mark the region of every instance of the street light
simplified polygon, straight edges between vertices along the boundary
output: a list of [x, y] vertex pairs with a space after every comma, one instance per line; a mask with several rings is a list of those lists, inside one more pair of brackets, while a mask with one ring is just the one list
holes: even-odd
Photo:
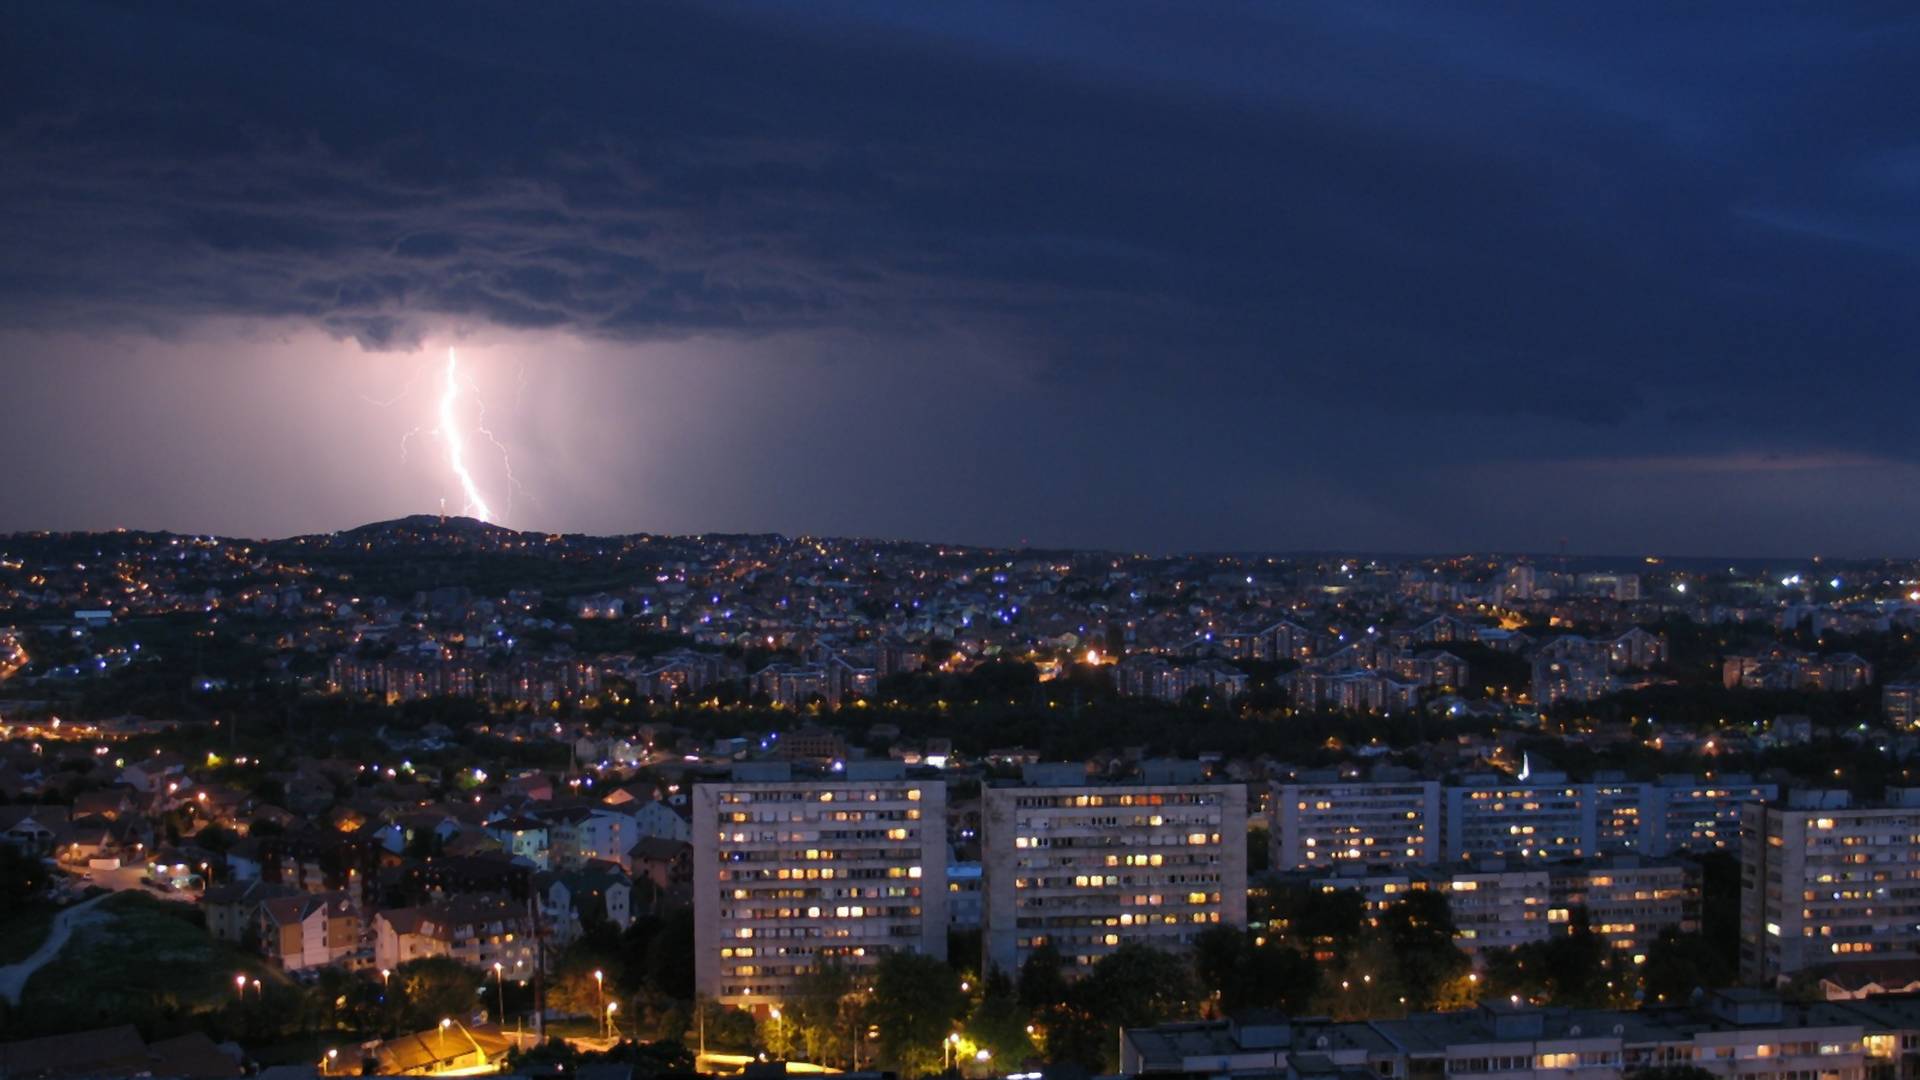
[[505, 1018], [504, 997], [504, 986], [503, 965], [497, 961], [492, 965], [495, 973], [498, 993], [499, 1012], [498, 1021], [503, 1027]]
[[597, 1009], [603, 1012], [605, 1011], [604, 994], [604, 974], [602, 970], [597, 969], [592, 973], [596, 983], [596, 993]]
[[452, 1023], [451, 1018], [444, 1018], [438, 1023], [439, 1031], [438, 1040], [440, 1053], [444, 1056], [444, 1046], [445, 1032]]
[[264, 994], [261, 982], [258, 978], [252, 980], [251, 984], [256, 993], [257, 997], [263, 999]]
[[784, 1039], [784, 1028], [781, 1008], [774, 1006], [770, 1009], [770, 1015], [776, 1025], [776, 1041], [780, 1044], [780, 1048], [783, 1058], [786, 1054]]
[[605, 1012], [605, 1032], [603, 1037], [610, 1039], [613, 1037], [612, 1024], [614, 1015], [618, 1009], [618, 1002], [607, 1002]]
[[239, 998], [244, 999], [244, 994], [247, 982], [247, 977], [243, 974], [235, 975], [236, 993]]

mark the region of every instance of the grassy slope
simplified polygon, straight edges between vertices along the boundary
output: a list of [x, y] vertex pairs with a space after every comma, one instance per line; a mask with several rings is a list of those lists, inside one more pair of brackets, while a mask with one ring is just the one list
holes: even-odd
[[110, 917], [78, 929], [59, 957], [32, 976], [10, 1028], [18, 1032], [40, 1034], [133, 1022], [149, 1032], [176, 1029], [185, 1016], [219, 1008], [232, 998], [234, 976], [241, 971], [265, 981], [282, 982], [284, 977], [262, 966], [259, 960], [214, 939], [191, 919], [193, 909], [129, 891], [105, 901], [98, 910]]

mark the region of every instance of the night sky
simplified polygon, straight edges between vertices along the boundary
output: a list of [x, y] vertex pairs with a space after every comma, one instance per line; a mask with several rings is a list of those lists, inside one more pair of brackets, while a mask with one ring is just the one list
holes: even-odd
[[585, 532], [775, 531], [1150, 550], [1550, 550], [1626, 554], [1917, 554], [1920, 542], [1920, 20], [1911, 5], [1278, 3], [556, 5], [61, 3], [7, 4], [0, 37], [0, 530], [123, 526], [259, 536], [330, 530], [461, 502], [433, 416], [448, 345], [472, 379], [458, 402], [478, 480], [507, 526]]

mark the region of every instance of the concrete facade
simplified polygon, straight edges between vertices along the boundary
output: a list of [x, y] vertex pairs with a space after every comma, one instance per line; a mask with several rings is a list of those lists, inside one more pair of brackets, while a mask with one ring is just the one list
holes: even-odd
[[692, 823], [696, 933], [696, 987], [701, 994], [727, 1005], [759, 1009], [779, 1004], [819, 959], [829, 957], [848, 967], [867, 968], [888, 952], [909, 951], [945, 959], [947, 928], [946, 786], [941, 778], [912, 779], [898, 762], [849, 763], [843, 771], [804, 777], [784, 763], [737, 766], [730, 781], [694, 785]]
[[984, 966], [1014, 975], [1035, 948], [1051, 943], [1061, 954], [1070, 976], [1131, 941], [1180, 952], [1203, 930], [1221, 924], [1244, 925], [1246, 917], [1246, 787], [1234, 783], [1087, 783], [1084, 779], [1031, 767], [1027, 784], [988, 788], [983, 792]]

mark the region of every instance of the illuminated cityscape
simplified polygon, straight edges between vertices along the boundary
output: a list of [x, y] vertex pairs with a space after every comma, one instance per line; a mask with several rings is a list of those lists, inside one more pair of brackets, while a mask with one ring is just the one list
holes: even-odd
[[1920, 23], [1898, 7], [1677, 5], [957, 3], [112, 4], [73, 0], [0, 12], [0, 1080], [388, 1076], [925, 1080], [1920, 1080], [1920, 458], [1912, 436], [1920, 337], [1914, 96]]

